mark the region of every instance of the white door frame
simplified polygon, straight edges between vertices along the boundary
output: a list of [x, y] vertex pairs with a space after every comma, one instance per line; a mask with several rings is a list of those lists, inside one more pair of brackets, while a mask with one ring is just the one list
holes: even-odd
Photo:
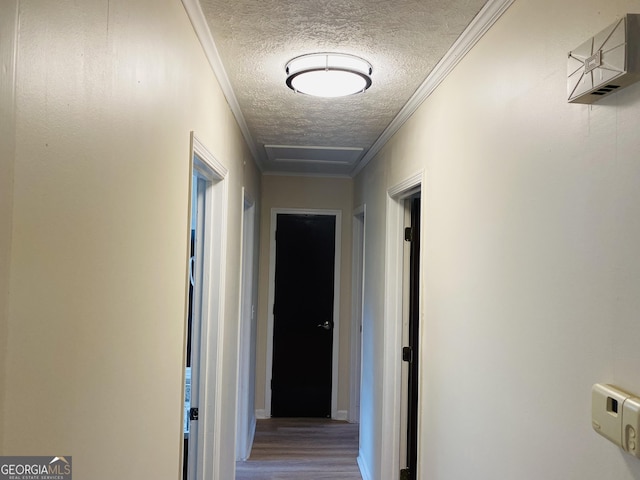
[[353, 215], [352, 262], [352, 307], [351, 336], [350, 391], [349, 422], [354, 423], [360, 423], [360, 400], [362, 357], [362, 335], [365, 268], [364, 262], [365, 240], [366, 210], [366, 204], [354, 209]]
[[265, 409], [267, 418], [271, 416], [271, 399], [272, 395], [271, 388], [273, 357], [273, 341], [274, 319], [273, 310], [275, 290], [275, 265], [276, 247], [275, 236], [278, 214], [295, 214], [326, 215], [335, 217], [335, 251], [334, 274], [333, 338], [332, 355], [332, 381], [331, 404], [331, 418], [338, 419], [337, 401], [338, 395], [339, 327], [340, 284], [341, 256], [341, 220], [342, 212], [338, 210], [310, 209], [280, 208], [271, 208], [269, 276], [268, 310], [266, 366]]
[[[403, 259], [404, 245], [403, 232], [405, 208], [404, 200], [422, 189], [425, 174], [424, 170], [413, 175], [402, 182], [387, 190], [386, 248], [385, 257], [385, 300], [383, 345], [383, 376], [382, 423], [380, 431], [385, 432], [381, 440], [381, 453], [380, 466], [381, 478], [395, 480], [399, 478], [400, 468], [401, 398], [402, 383], [401, 366], [403, 296]], [[421, 425], [421, 416], [419, 412], [418, 427], [418, 442], [420, 441]], [[420, 294], [420, 311], [422, 311], [422, 288]], [[424, 230], [424, 222], [421, 222], [421, 238]], [[420, 478], [420, 469], [418, 464], [417, 478]], [[420, 279], [423, 271], [421, 259], [420, 272]]]
[[254, 266], [256, 208], [254, 199], [242, 187], [242, 200], [243, 204], [241, 226], [242, 252], [240, 270], [242, 272], [239, 305], [238, 357], [236, 447], [236, 460], [245, 460], [249, 457], [255, 433], [256, 421], [254, 400], [255, 392], [255, 362], [256, 340], [255, 307], [255, 271]]
[[[202, 357], [201, 353], [203, 345], [202, 338], [202, 331], [204, 320], [205, 303], [207, 294], [207, 280], [204, 276], [204, 266], [208, 260], [209, 247], [206, 243], [205, 205], [206, 201], [206, 180], [199, 176], [197, 172], [192, 170], [190, 187], [191, 193], [191, 217], [189, 230], [195, 229], [195, 238], [191, 239], [194, 244], [193, 256], [189, 259], [188, 282], [192, 284], [191, 317], [191, 325], [186, 337], [191, 336], [190, 407], [199, 408], [201, 373], [200, 363]], [[193, 480], [198, 478], [199, 459], [202, 453], [198, 450], [199, 440], [199, 422], [185, 418], [185, 423], [189, 421], [189, 437], [187, 465], [187, 480]], [[190, 411], [184, 410], [185, 417], [190, 416]], [[189, 329], [188, 319], [185, 326]]]
[[195, 175], [205, 180], [206, 184], [204, 195], [204, 238], [202, 266], [202, 310], [198, 384], [199, 392], [196, 405], [200, 412], [197, 429], [195, 465], [190, 465], [190, 480], [219, 480], [220, 453], [222, 441], [219, 428], [221, 417], [220, 411], [222, 387], [219, 371], [222, 364], [223, 350], [222, 346], [225, 290], [227, 219], [227, 168], [215, 158], [199, 139], [191, 131], [190, 148], [190, 180]]

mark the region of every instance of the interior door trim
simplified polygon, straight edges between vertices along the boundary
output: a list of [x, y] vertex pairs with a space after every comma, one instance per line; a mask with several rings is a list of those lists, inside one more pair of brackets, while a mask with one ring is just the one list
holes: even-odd
[[[401, 361], [399, 353], [402, 346], [403, 282], [403, 257], [404, 241], [403, 236], [404, 214], [404, 200], [420, 191], [425, 184], [426, 171], [422, 170], [387, 190], [386, 246], [385, 251], [385, 305], [383, 325], [385, 334], [383, 341], [382, 409], [381, 431], [386, 432], [381, 439], [380, 478], [396, 479], [399, 475], [400, 466], [401, 398]], [[420, 452], [420, 442], [422, 427], [422, 416], [419, 410], [418, 417], [418, 452]], [[424, 230], [426, 222], [422, 221], [420, 237], [424, 238]], [[421, 311], [423, 303], [423, 292], [421, 288], [419, 300]], [[419, 273], [422, 286], [423, 267], [422, 258]], [[418, 479], [421, 469], [421, 458], [418, 454]], [[424, 212], [424, 196], [421, 196], [421, 212]]]
[[265, 412], [267, 417], [271, 417], [271, 385], [273, 361], [273, 343], [274, 321], [273, 309], [275, 292], [275, 259], [276, 249], [275, 236], [278, 214], [302, 214], [335, 216], [335, 251], [334, 274], [334, 295], [333, 316], [334, 326], [333, 330], [332, 359], [331, 414], [331, 419], [338, 419], [338, 391], [340, 320], [339, 316], [340, 310], [341, 247], [342, 210], [280, 208], [272, 208], [271, 211], [269, 272], [268, 312], [265, 392]]
[[366, 270], [364, 260], [366, 241], [365, 237], [366, 225], [366, 203], [353, 210], [352, 227], [352, 287], [351, 328], [350, 369], [350, 403], [348, 415], [349, 423], [360, 423], [360, 397], [362, 366], [362, 348], [364, 297], [364, 282]]
[[[196, 478], [204, 478], [216, 480], [220, 478], [222, 432], [219, 427], [223, 413], [221, 409], [223, 387], [220, 369], [223, 362], [222, 326], [225, 308], [225, 293], [227, 226], [228, 170], [223, 163], [218, 160], [195, 134], [190, 132], [190, 180], [195, 173], [207, 182], [204, 194], [205, 212], [204, 226], [205, 232], [203, 263], [203, 283], [200, 372], [199, 377], [200, 388], [198, 401], [201, 417], [198, 422], [197, 455]], [[188, 295], [189, 272], [185, 268], [185, 295]], [[190, 255], [186, 253], [185, 264]]]

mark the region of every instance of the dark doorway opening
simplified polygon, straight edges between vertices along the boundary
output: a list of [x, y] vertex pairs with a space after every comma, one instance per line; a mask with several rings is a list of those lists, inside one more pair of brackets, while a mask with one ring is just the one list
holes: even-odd
[[407, 417], [407, 469], [403, 471], [402, 480], [417, 480], [418, 440], [419, 371], [419, 293], [420, 289], [419, 278], [420, 252], [420, 196], [410, 198], [410, 211], [411, 225], [406, 229], [405, 239], [410, 242], [409, 281], [409, 311], [408, 334], [408, 346], [403, 349], [403, 358], [408, 364], [408, 394]]
[[334, 215], [294, 214], [278, 214], [276, 218], [276, 245], [274, 301], [273, 312], [274, 316], [271, 415], [275, 417], [331, 417], [333, 327], [336, 219]]

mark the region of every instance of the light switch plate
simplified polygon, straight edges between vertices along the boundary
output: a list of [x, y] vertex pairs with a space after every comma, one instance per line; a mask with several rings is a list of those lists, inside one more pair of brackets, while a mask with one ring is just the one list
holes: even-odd
[[611, 385], [595, 384], [592, 389], [592, 425], [595, 431], [622, 448], [622, 408], [626, 399], [631, 395]]
[[631, 397], [626, 399], [623, 405], [622, 416], [622, 444], [623, 442], [622, 448], [632, 455], [640, 458], [640, 399], [635, 397]]

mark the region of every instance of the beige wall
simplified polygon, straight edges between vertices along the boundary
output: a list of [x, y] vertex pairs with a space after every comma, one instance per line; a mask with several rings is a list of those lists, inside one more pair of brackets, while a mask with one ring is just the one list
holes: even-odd
[[[247, 149], [179, 0], [44, 1], [21, 0], [17, 87], [16, 145], [13, 196], [13, 220], [7, 345], [0, 345], [6, 365], [3, 441], [5, 454], [71, 454], [78, 479], [178, 479], [180, 463], [186, 267], [189, 202], [189, 135], [192, 130], [228, 169], [229, 198], [225, 313], [222, 326], [224, 350], [222, 354], [222, 410], [227, 412], [219, 426], [224, 439], [219, 478], [233, 478], [237, 329], [239, 285], [241, 186], [245, 184], [254, 198], [259, 198], [259, 178]], [[0, 262], [7, 250], [4, 233], [0, 239]], [[5, 179], [2, 175], [2, 198], [5, 202]]]
[[351, 307], [351, 267], [352, 207], [353, 183], [352, 179], [311, 177], [278, 176], [264, 175], [262, 179], [262, 203], [260, 226], [259, 288], [256, 387], [256, 410], [262, 410], [268, 407], [265, 403], [266, 356], [268, 307], [270, 245], [269, 234], [271, 230], [271, 209], [278, 208], [332, 209], [342, 211], [341, 269], [340, 282], [341, 287], [340, 298], [338, 406], [338, 410], [346, 413], [349, 407], [350, 353]]
[[383, 338], [385, 191], [421, 169], [427, 172], [423, 190], [422, 315], [420, 477], [435, 480], [640, 479], [640, 464], [592, 431], [590, 416], [590, 388], [594, 382], [610, 382], [640, 394], [640, 323], [637, 316], [640, 309], [640, 156], [640, 83], [590, 106], [566, 104], [566, 53], [627, 12], [640, 12], [639, 1], [517, 0], [507, 12], [356, 180], [355, 203], [367, 203], [367, 231], [365, 308], [365, 364], [374, 366], [364, 374], [362, 432], [366, 442], [361, 453], [374, 478], [379, 480], [381, 404], [378, 400]]
[[[15, 113], [14, 106], [15, 44], [17, 20], [17, 0], [1, 0], [0, 5], [0, 63], [4, 68], [0, 69], [0, 386], [4, 386], [7, 333], [7, 322], [9, 294], [9, 272], [11, 247], [12, 217], [13, 167], [15, 150]], [[4, 432], [4, 399], [6, 392], [6, 388], [0, 388], [0, 432]], [[3, 442], [0, 436], [0, 455], [3, 450]]]

